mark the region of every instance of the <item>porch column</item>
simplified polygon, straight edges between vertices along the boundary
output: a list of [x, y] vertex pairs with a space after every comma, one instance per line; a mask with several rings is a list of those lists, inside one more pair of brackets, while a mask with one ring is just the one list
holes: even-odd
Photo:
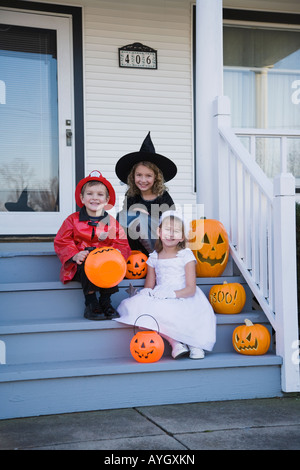
[[196, 0], [196, 82], [195, 86], [196, 102], [195, 118], [196, 122], [195, 128], [196, 136], [196, 179], [197, 203], [204, 204], [204, 214], [206, 218], [217, 218], [218, 214], [218, 192], [213, 189], [218, 183], [217, 153], [214, 144], [214, 132], [213, 103], [216, 97], [223, 94], [223, 49], [222, 4], [222, 0]]
[[274, 278], [276, 337], [276, 353], [283, 358], [282, 375], [282, 390], [285, 392], [291, 392], [300, 391], [299, 360], [299, 346], [297, 300], [296, 236], [295, 215], [295, 181], [293, 176], [287, 173], [283, 173], [274, 178]]

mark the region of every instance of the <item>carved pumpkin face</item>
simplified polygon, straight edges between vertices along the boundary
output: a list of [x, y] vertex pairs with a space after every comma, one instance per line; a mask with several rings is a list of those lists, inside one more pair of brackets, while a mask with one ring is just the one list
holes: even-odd
[[223, 272], [228, 262], [229, 250], [229, 243], [227, 233], [222, 223], [213, 219], [201, 219], [197, 220], [193, 220], [190, 226], [189, 245], [197, 260], [196, 271], [198, 277], [213, 277], [220, 276]]
[[156, 362], [162, 357], [164, 350], [164, 342], [161, 336], [157, 332], [153, 331], [142, 331], [135, 334], [131, 341], [130, 346], [130, 351], [133, 357], [137, 362], [148, 363]]
[[223, 284], [219, 285], [212, 286], [209, 293], [209, 300], [215, 312], [221, 314], [235, 314], [240, 313], [243, 308], [245, 304], [246, 299], [246, 295], [244, 287], [238, 283], [227, 283], [226, 280]]
[[143, 278], [146, 276], [147, 270], [147, 266], [146, 262], [148, 258], [147, 256], [142, 253], [142, 252], [137, 250], [133, 250], [127, 260], [127, 263], [126, 278], [131, 279], [138, 279]]
[[233, 332], [232, 341], [234, 349], [239, 353], [245, 355], [263, 355], [268, 351], [270, 344], [271, 339], [270, 334], [266, 327], [260, 324], [254, 324], [249, 320], [245, 318], [245, 325], [238, 326]]
[[85, 272], [89, 280], [95, 285], [99, 287], [106, 288], [112, 287], [118, 284], [124, 278], [126, 271], [126, 263], [124, 258], [119, 251], [111, 247], [101, 247], [90, 252], [85, 261], [85, 267], [84, 265]]

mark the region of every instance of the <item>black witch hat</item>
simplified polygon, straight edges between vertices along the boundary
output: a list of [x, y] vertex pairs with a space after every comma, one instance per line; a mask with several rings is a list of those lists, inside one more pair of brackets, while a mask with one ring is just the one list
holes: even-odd
[[28, 192], [26, 187], [22, 192], [17, 202], [8, 202], [4, 204], [6, 209], [9, 211], [20, 212], [18, 211], [22, 212], [27, 211], [25, 212], [31, 211], [35, 211], [29, 206], [28, 205]]
[[177, 172], [177, 168], [174, 162], [173, 163], [170, 159], [155, 152], [155, 149], [151, 139], [150, 132], [149, 132], [146, 137], [141, 146], [140, 151], [127, 154], [120, 158], [116, 165], [115, 170], [118, 177], [122, 182], [127, 183], [127, 178], [133, 166], [137, 163], [145, 161], [151, 162], [155, 164], [161, 171], [166, 182], [174, 178]]

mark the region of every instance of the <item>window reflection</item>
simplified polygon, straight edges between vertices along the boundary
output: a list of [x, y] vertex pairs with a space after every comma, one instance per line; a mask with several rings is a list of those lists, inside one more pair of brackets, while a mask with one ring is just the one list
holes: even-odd
[[230, 97], [232, 105], [232, 127], [246, 127], [276, 129], [300, 129], [300, 110], [298, 105], [300, 101], [300, 31], [279, 30], [247, 27], [224, 26], [224, 93]]
[[[288, 135], [287, 142], [287, 170], [292, 172], [296, 179], [297, 187], [300, 180], [300, 79], [300, 30], [267, 28], [246, 26], [226, 25], [224, 29], [224, 94], [229, 96], [231, 102], [232, 124], [233, 128], [242, 128], [241, 133], [256, 135], [255, 129], [273, 130], [278, 135], [285, 135], [285, 131], [294, 131], [294, 137]], [[268, 176], [272, 178], [280, 172], [280, 139], [274, 136], [260, 137], [258, 132], [253, 151], [256, 160]], [[250, 150], [250, 137], [241, 137], [243, 144]]]
[[0, 24], [0, 126], [1, 130], [0, 139], [0, 211], [59, 211], [58, 191], [59, 171], [58, 132], [57, 58], [56, 49], [56, 31]]

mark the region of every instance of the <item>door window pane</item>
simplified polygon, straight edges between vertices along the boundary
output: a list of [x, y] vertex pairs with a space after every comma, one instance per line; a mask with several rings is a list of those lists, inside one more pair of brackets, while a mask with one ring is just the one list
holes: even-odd
[[28, 27], [0, 24], [0, 188], [0, 211], [34, 211], [51, 212], [59, 210], [58, 195], [59, 160], [58, 141], [58, 111], [56, 31]]

